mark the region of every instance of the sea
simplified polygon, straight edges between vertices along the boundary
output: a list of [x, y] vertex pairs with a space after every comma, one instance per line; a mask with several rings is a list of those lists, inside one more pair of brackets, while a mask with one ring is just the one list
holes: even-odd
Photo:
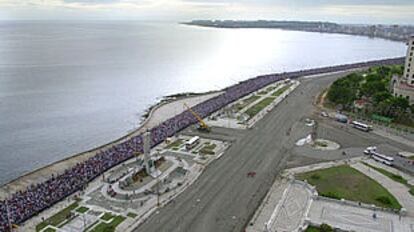
[[0, 21], [0, 186], [28, 172], [116, 139], [137, 128], [146, 109], [161, 100], [163, 96], [184, 92], [202, 92], [221, 89], [257, 75], [336, 65], [378, 59], [404, 56], [407, 46], [403, 43], [359, 36], [289, 31], [274, 29], [221, 29], [182, 25], [175, 22], [98, 21]]

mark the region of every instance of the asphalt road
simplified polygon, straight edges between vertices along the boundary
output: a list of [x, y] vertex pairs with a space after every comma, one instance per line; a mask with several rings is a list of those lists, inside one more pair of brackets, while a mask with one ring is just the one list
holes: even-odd
[[[221, 158], [209, 165], [200, 178], [184, 192], [176, 198], [174, 202], [160, 209], [158, 213], [152, 215], [145, 223], [134, 231], [157, 232], [218, 232], [243, 231], [250, 218], [271, 186], [275, 177], [283, 168], [291, 153], [297, 139], [287, 135], [291, 128], [306, 116], [310, 115], [314, 109], [312, 105], [313, 98], [332, 81], [340, 75], [336, 74], [321, 78], [315, 78], [303, 80], [301, 85], [286, 99], [267, 115], [251, 129], [243, 132], [234, 131], [238, 136], [232, 136], [233, 144]], [[254, 178], [248, 178], [247, 173], [253, 171], [257, 173]], [[222, 134], [223, 129], [213, 128], [218, 130]]]

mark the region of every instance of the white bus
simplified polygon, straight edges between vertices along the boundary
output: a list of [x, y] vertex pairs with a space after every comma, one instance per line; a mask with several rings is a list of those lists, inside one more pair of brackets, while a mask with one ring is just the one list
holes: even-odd
[[373, 129], [372, 128], [370, 125], [369, 125], [361, 123], [356, 121], [352, 121], [351, 123], [354, 128], [367, 132], [368, 132]]
[[377, 148], [374, 146], [370, 146], [372, 147], [368, 147], [362, 152], [366, 155], [372, 155], [373, 152], [376, 152]]
[[196, 136], [192, 138], [188, 141], [187, 141], [185, 145], [187, 150], [190, 150], [199, 144], [200, 140], [200, 137], [198, 136]]
[[392, 157], [380, 154], [374, 151], [374, 153], [373, 151], [371, 157], [378, 162], [391, 166], [393, 165], [394, 158]]

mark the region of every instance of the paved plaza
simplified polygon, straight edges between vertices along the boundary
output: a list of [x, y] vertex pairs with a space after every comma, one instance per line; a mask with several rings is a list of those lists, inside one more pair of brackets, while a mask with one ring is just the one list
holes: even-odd
[[281, 201], [276, 208], [268, 222], [267, 227], [269, 231], [297, 231], [301, 227], [304, 222], [304, 218], [311, 203], [312, 194], [309, 189], [305, 188], [301, 185], [294, 182], [288, 185], [288, 187]]
[[[399, 217], [399, 215], [392, 213], [377, 211], [370, 209], [321, 200], [315, 200], [312, 204], [308, 215], [307, 216], [312, 223], [319, 224], [325, 223], [337, 228], [350, 231], [367, 232], [413, 232], [414, 224], [413, 218], [409, 217]], [[376, 215], [375, 220], [373, 217], [374, 211]]]
[[[284, 172], [282, 179], [277, 179], [259, 209], [254, 216], [246, 230], [248, 232], [261, 232], [300, 231], [310, 224], [315, 225], [328, 224], [335, 228], [339, 228], [347, 231], [380, 232], [414, 232], [414, 217], [412, 217], [412, 204], [414, 204], [414, 197], [408, 193], [407, 187], [384, 176], [378, 172], [362, 164], [362, 161], [378, 166], [382, 164], [377, 164], [366, 157], [361, 157], [347, 160], [327, 162], [306, 166], [289, 169]], [[344, 164], [348, 164], [377, 181], [388, 189], [399, 201], [407, 211], [408, 215], [402, 217], [397, 213], [386, 211], [371, 205], [363, 204], [359, 204], [355, 202], [337, 200], [323, 197], [319, 197], [315, 189], [306, 183], [301, 181], [293, 180], [293, 175], [304, 172], [338, 166]], [[399, 171], [388, 166], [387, 170], [397, 174]], [[407, 174], [403, 174], [407, 177], [412, 177]]]

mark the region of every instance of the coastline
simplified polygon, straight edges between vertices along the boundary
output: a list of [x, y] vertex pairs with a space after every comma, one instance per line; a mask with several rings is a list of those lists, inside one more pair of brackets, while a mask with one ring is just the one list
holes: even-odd
[[[70, 165], [75, 160], [75, 165], [55, 170], [51, 167], [41, 169], [34, 180], [30, 180], [27, 175], [19, 179], [22, 183], [24, 178], [30, 182], [21, 184], [17, 186], [17, 191], [12, 189], [14, 181], [5, 187], [5, 202], [14, 202], [11, 206], [24, 210], [25, 214], [14, 214], [12, 220], [18, 224], [21, 224], [45, 210], [62, 201], [77, 191], [81, 191], [84, 186], [92, 182], [106, 171], [134, 157], [133, 151], [143, 151], [140, 135], [125, 141], [129, 143], [121, 143], [106, 150], [102, 151], [102, 146], [89, 154], [96, 154], [96, 156], [80, 162], [74, 159], [66, 163]], [[339, 65], [279, 73], [273, 73], [265, 75], [256, 76], [226, 88], [221, 92], [215, 92], [215, 96], [208, 95], [210, 99], [200, 100], [200, 103], [195, 102], [194, 111], [199, 112], [201, 117], [206, 117], [232, 102], [274, 82], [286, 79], [297, 79], [305, 77], [357, 69], [366, 68], [377, 66], [403, 64], [404, 58], [402, 57], [391, 58]], [[167, 138], [175, 135], [183, 129], [197, 122], [191, 114], [184, 109], [174, 116], [168, 114], [168, 120], [162, 121], [154, 126], [151, 130], [161, 135], [153, 139], [154, 146], [163, 142]], [[55, 187], [61, 189], [58, 195], [54, 197], [53, 202], [46, 200], [40, 201], [42, 207], [33, 210], [22, 205], [22, 201], [16, 201], [16, 199], [22, 199], [30, 204], [36, 201], [29, 196], [35, 194], [43, 195], [47, 200], [50, 195], [44, 195], [54, 192]], [[117, 147], [122, 149], [127, 146], [137, 146], [126, 151], [116, 151]], [[55, 186], [51, 189], [44, 189], [43, 186], [47, 185], [52, 181]], [[122, 142], [130, 136], [125, 136], [118, 140]], [[84, 170], [93, 170], [85, 175]], [[170, 128], [166, 133], [162, 130], [165, 128]], [[3, 208], [3, 216], [7, 214], [4, 208]], [[47, 169], [49, 172], [39, 173]], [[29, 187], [22, 191], [21, 187]], [[0, 224], [4, 229], [6, 224]], [[12, 192], [12, 195], [7, 195], [8, 192]], [[61, 162], [56, 165], [61, 164], [67, 162]], [[188, 98], [183, 99], [188, 101]]]
[[396, 42], [400, 42], [405, 43], [407, 39], [408, 38], [399, 38], [391, 36], [386, 36], [370, 35], [345, 31], [331, 31], [319, 29], [296, 28], [295, 27], [289, 28], [291, 27], [280, 27], [264, 26], [266, 25], [260, 26], [251, 26], [233, 25], [231, 26], [218, 23], [214, 24], [205, 24], [194, 22], [180, 22], [181, 25], [200, 27], [210, 28], [229, 29], [275, 29], [289, 31], [309, 32], [312, 33], [320, 33], [335, 34], [355, 36], [359, 36], [378, 39], [382, 39], [391, 41]]
[[[211, 96], [210, 98], [217, 96], [233, 86], [229, 86], [221, 90], [211, 91], [204, 93], [180, 93], [166, 96], [159, 102], [154, 105], [149, 107], [147, 111], [143, 115], [144, 120], [140, 124], [138, 128], [115, 140], [110, 142], [83, 152], [75, 154], [69, 157], [44, 166], [44, 167], [33, 170], [14, 179], [1, 186], [0, 187], [0, 199], [7, 199], [12, 194], [21, 190], [25, 190], [28, 186], [43, 182], [50, 178], [52, 174], [57, 175], [62, 174], [65, 170], [94, 156], [99, 152], [107, 149], [114, 145], [127, 141], [133, 137], [145, 131], [145, 129], [154, 127], [160, 123], [184, 111], [174, 114], [170, 114], [165, 118], [159, 120], [159, 123], [155, 122], [152, 126], [147, 124], [151, 120], [153, 113], [163, 106], [169, 103], [178, 102], [181, 100], [195, 98], [202, 96]], [[372, 63], [384, 61], [397, 60], [401, 58], [389, 58], [389, 59], [373, 61], [369, 61], [366, 63]], [[280, 73], [278, 74], [270, 74], [257, 76], [252, 78], [264, 78], [268, 76], [278, 75], [282, 75], [286, 73]], [[209, 99], [204, 99], [188, 105], [192, 107]], [[344, 64], [345, 65], [333, 66], [336, 68], [348, 65]], [[363, 63], [355, 63], [359, 65]], [[248, 80], [239, 83], [247, 82]]]
[[158, 102], [154, 104], [144, 111], [138, 127], [127, 133], [123, 136], [119, 138], [104, 144], [79, 153], [74, 154], [61, 160], [53, 162], [37, 169], [35, 169], [11, 180], [0, 186], [0, 200], [5, 199], [11, 194], [24, 189], [33, 184], [40, 183], [49, 178], [53, 174], [60, 174], [66, 169], [71, 167], [76, 164], [82, 162], [95, 155], [100, 151], [107, 149], [112, 146], [123, 142], [143, 132], [148, 128], [150, 128], [167, 119], [175, 116], [178, 112], [173, 112], [165, 118], [158, 118], [153, 122], [151, 121], [158, 110], [169, 104], [178, 103], [185, 100], [188, 104], [191, 107], [222, 93], [222, 90], [218, 90], [214, 91], [210, 91], [201, 93], [186, 92], [188, 93], [179, 93], [165, 96]]
[[[43, 182], [50, 178], [52, 174], [57, 175], [62, 174], [65, 170], [74, 166], [79, 163], [81, 163], [94, 156], [99, 152], [107, 149], [114, 145], [124, 142], [141, 133], [146, 129], [151, 127], [147, 125], [151, 119], [154, 112], [161, 107], [169, 104], [167, 103], [177, 102], [181, 100], [213, 95], [215, 95], [210, 97], [212, 98], [219, 95], [233, 86], [229, 86], [221, 90], [211, 91], [204, 93], [180, 93], [167, 96], [164, 96], [162, 100], [150, 107], [148, 109], [143, 115], [144, 120], [140, 124], [140, 126], [123, 136], [115, 140], [80, 153], [75, 154], [69, 157], [52, 163], [24, 174], [0, 186], [0, 199], [7, 199], [12, 194], [19, 191], [24, 190], [31, 185]], [[340, 68], [349, 65], [356, 65], [360, 64], [369, 66], [378, 62], [393, 62], [402, 58], [397, 58], [390, 58], [382, 60], [375, 60], [362, 63], [346, 64], [337, 66], [321, 68], [311, 69], [309, 70], [313, 70], [335, 68]], [[256, 78], [265, 78], [269, 76], [289, 74], [290, 73], [280, 73], [276, 74], [260, 75], [239, 83], [240, 84]], [[179, 113], [174, 114], [168, 114], [168, 116], [151, 126], [153, 127], [158, 126], [158, 124], [170, 118], [172, 118]], [[192, 107], [209, 99], [205, 99], [188, 105]], [[316, 75], [330, 73], [329, 72], [321, 71], [323, 72]]]

